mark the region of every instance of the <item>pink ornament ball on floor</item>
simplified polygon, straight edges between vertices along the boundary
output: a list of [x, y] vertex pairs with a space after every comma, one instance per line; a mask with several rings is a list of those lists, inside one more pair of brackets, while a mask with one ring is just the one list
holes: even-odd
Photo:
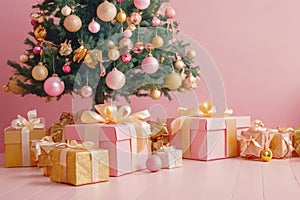
[[162, 161], [161, 163], [161, 158], [159, 156], [155, 155], [150, 155], [146, 161], [146, 165], [147, 169], [151, 171], [152, 172], [156, 172], [160, 170], [161, 169]]

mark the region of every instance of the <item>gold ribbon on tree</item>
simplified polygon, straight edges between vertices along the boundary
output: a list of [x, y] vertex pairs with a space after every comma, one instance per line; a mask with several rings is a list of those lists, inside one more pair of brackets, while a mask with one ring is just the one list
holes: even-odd
[[25, 166], [29, 166], [30, 164], [30, 135], [29, 137], [30, 130], [32, 130], [38, 128], [45, 128], [45, 119], [43, 118], [38, 118], [37, 115], [37, 110], [29, 110], [27, 114], [27, 119], [20, 115], [17, 116], [17, 119], [14, 119], [11, 123], [11, 127], [17, 129], [22, 129], [21, 135], [22, 143], [22, 164]]

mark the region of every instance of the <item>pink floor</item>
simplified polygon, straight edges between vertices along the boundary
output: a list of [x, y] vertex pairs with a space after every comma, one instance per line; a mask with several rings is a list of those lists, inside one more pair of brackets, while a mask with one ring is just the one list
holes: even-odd
[[267, 200], [300, 200], [300, 158], [295, 158], [283, 160], [273, 160], [267, 163], [236, 158], [205, 162], [188, 160], [184, 160], [184, 167], [171, 170], [162, 170], [156, 173], [150, 173], [143, 171], [121, 177], [113, 178], [108, 182], [77, 187], [52, 182], [46, 177], [42, 176], [37, 168], [3, 168], [4, 156], [2, 153], [0, 157], [1, 166], [0, 171], [0, 199], [10, 200], [53, 199], [65, 200], [70, 199], [78, 200], [85, 199], [122, 199], [159, 200], [180, 199], [227, 200], [231, 199], [238, 200], [258, 200], [262, 199]]

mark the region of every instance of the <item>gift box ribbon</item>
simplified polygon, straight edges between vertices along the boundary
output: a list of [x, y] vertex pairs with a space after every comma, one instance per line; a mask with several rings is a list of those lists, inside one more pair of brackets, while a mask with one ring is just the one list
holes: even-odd
[[63, 181], [67, 182], [67, 156], [69, 150], [73, 149], [86, 150], [90, 152], [91, 154], [92, 170], [91, 175], [92, 173], [92, 182], [98, 182], [99, 180], [98, 171], [98, 167], [100, 159], [100, 157], [97, 149], [94, 148], [94, 143], [92, 142], [85, 142], [81, 144], [79, 144], [75, 141], [70, 141], [70, 143], [69, 144], [65, 143], [61, 143], [55, 146], [58, 147], [65, 147], [61, 150], [60, 161], [60, 165], [64, 166], [63, 167], [62, 177], [61, 175], [61, 177]]
[[[214, 107], [210, 101], [201, 101], [198, 106], [199, 110], [193, 108], [189, 108], [179, 107], [178, 112], [181, 116], [175, 119], [171, 123], [171, 134], [176, 134], [180, 129], [181, 133], [181, 140], [183, 153], [183, 157], [190, 158], [191, 156], [191, 137], [190, 133], [191, 129], [191, 122], [193, 117], [224, 117], [232, 115], [233, 111], [227, 107], [223, 113], [217, 113], [214, 109]], [[236, 119], [232, 118], [233, 119], [225, 119], [226, 129], [226, 137], [227, 143], [226, 156], [230, 157], [237, 156], [237, 147], [236, 124]]]
[[44, 128], [45, 126], [45, 119], [43, 118], [38, 118], [37, 115], [37, 110], [29, 110], [27, 114], [27, 119], [20, 115], [17, 116], [17, 119], [14, 119], [11, 123], [11, 127], [17, 129], [22, 129], [21, 135], [22, 145], [22, 162], [23, 166], [29, 166], [30, 164], [30, 141], [29, 136], [30, 130], [32, 130], [38, 128]]

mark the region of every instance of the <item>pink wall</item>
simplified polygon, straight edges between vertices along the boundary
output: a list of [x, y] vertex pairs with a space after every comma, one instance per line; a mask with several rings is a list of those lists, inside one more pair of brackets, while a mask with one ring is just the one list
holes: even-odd
[[[273, 0], [260, 1], [256, 0], [249, 2], [234, 0], [191, 0], [187, 1], [173, 0], [171, 5], [177, 10], [177, 19], [180, 23], [182, 32], [190, 36], [204, 47], [218, 67], [225, 85], [228, 105], [234, 109], [236, 115], [249, 115], [263, 120], [267, 126], [283, 126], [287, 125], [296, 126], [300, 125], [300, 112], [297, 108], [300, 97], [300, 79], [298, 75], [300, 71], [300, 28], [299, 24], [300, 14], [298, 10], [300, 2], [291, 0], [287, 1]], [[12, 68], [6, 67], [6, 59], [17, 59], [26, 48], [23, 41], [31, 29], [28, 17], [31, 11], [31, 6], [36, 0], [26, 0], [20, 1], [12, 0], [3, 2], [1, 7], [0, 18], [2, 29], [0, 33], [1, 49], [0, 65], [2, 69], [0, 86], [7, 82]], [[4, 129], [17, 114], [25, 115], [29, 109], [37, 108], [40, 116], [46, 117], [48, 126], [57, 121], [61, 111], [71, 111], [71, 97], [65, 97], [59, 102], [45, 103], [43, 99], [32, 96], [21, 98], [13, 94], [0, 92], [1, 105], [0, 124], [0, 129]], [[135, 111], [155, 104], [161, 104], [167, 106], [168, 115], [176, 115], [176, 109], [179, 104], [176, 100], [170, 103], [164, 99], [158, 103], [148, 99], [133, 99]], [[196, 101], [208, 98], [207, 88], [202, 81], [195, 94], [187, 93], [180, 98], [186, 106], [196, 104], [189, 98], [185, 97], [190, 94], [195, 96]], [[3, 136], [0, 136], [0, 152], [3, 151]], [[154, 114], [160, 107], [152, 106], [151, 110]], [[201, 66], [204, 73], [208, 66]]]

